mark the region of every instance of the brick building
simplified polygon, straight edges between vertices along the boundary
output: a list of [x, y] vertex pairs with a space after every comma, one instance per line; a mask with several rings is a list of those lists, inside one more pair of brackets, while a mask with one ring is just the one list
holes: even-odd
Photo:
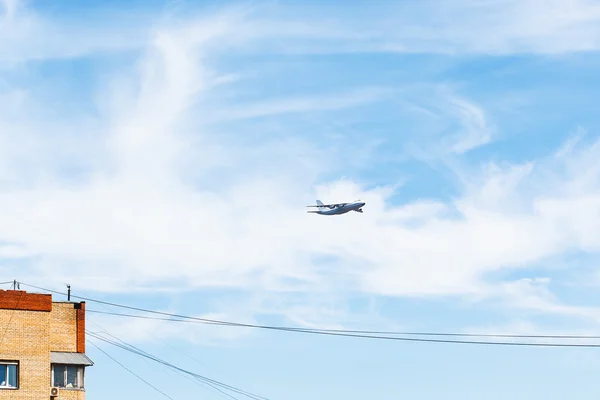
[[[39, 400], [44, 399], [67, 400], [85, 400], [85, 367], [94, 365], [85, 354], [85, 302], [52, 302], [52, 295], [29, 293], [19, 290], [0, 290], [0, 400]], [[57, 391], [55, 397], [51, 391]]]

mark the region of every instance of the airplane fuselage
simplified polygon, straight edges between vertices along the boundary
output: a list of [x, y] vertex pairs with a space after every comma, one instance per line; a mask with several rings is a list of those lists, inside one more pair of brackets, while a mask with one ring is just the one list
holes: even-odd
[[354, 211], [362, 213], [363, 212], [362, 208], [365, 204], [365, 202], [352, 202], [354, 203], [349, 203], [342, 206], [332, 208], [326, 207], [321, 207], [315, 213], [323, 215], [337, 215], [344, 214], [351, 211]]

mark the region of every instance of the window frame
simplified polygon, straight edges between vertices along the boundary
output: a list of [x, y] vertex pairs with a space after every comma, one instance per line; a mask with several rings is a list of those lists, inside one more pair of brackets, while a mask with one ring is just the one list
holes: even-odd
[[0, 385], [0, 390], [18, 390], [20, 382], [20, 365], [19, 361], [11, 360], [0, 360], [0, 368], [5, 368], [6, 374], [6, 381], [7, 383], [9, 380], [8, 370], [9, 372], [8, 366], [16, 366], [16, 376], [15, 378], [16, 386], [8, 386], [8, 384], [4, 385]]
[[[63, 390], [85, 390], [85, 365], [71, 364], [51, 363], [51, 387], [57, 387]], [[76, 368], [77, 373], [76, 377], [77, 381], [77, 386], [67, 387], [67, 386], [55, 386], [55, 367], [64, 367], [64, 377], [63, 377], [65, 385], [66, 385], [67, 381], [68, 367], [72, 367]]]

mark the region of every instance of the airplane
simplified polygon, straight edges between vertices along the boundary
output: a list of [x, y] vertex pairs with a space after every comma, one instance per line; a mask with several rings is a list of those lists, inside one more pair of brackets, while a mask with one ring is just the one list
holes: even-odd
[[317, 205], [311, 205], [306, 207], [317, 207], [319, 211], [306, 211], [309, 213], [315, 213], [323, 215], [337, 215], [344, 214], [350, 211], [355, 211], [361, 213], [363, 212], [362, 208], [366, 203], [359, 200], [351, 203], [323, 204], [320, 200], [316, 200]]

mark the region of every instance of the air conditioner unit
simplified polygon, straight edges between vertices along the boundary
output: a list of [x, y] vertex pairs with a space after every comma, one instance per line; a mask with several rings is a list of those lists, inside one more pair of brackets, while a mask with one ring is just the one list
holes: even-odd
[[57, 397], [59, 393], [59, 389], [56, 387], [52, 387], [50, 392], [50, 396], [53, 397]]

